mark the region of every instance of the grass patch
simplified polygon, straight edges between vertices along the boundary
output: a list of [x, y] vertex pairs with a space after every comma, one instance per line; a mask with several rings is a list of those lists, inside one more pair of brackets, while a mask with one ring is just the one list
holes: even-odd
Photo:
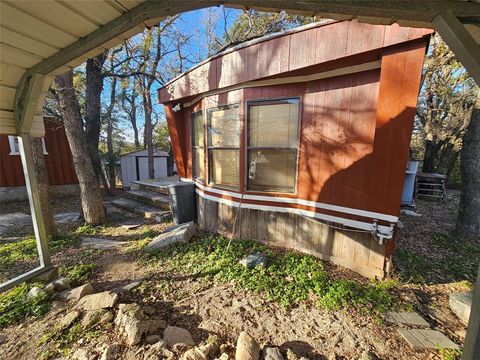
[[447, 269], [453, 280], [458, 281], [462, 280], [466, 278], [471, 281], [475, 279], [478, 271], [478, 264], [480, 260], [480, 246], [478, 241], [459, 238], [451, 234], [445, 233], [436, 233], [432, 235], [432, 243], [448, 253], [448, 256], [444, 256], [435, 266], [441, 269]]
[[0, 294], [0, 328], [2, 328], [29, 316], [33, 316], [37, 317], [42, 315], [49, 311], [50, 307], [47, 294], [42, 294], [33, 298], [28, 298], [27, 295], [28, 292], [35, 284], [28, 284], [24, 283], [4, 293]]
[[431, 269], [431, 259], [427, 259], [423, 256], [412, 251], [407, 249], [397, 249], [394, 255], [395, 261], [399, 266], [401, 271], [401, 276], [403, 280], [407, 281], [411, 281], [415, 283], [425, 283], [426, 279], [426, 275]]
[[78, 319], [70, 328], [63, 330], [60, 328], [55, 328], [51, 331], [43, 336], [39, 341], [39, 345], [43, 345], [47, 344], [48, 348], [41, 353], [40, 358], [44, 360], [51, 359], [55, 359], [60, 356], [67, 357], [70, 352], [72, 344], [81, 338], [85, 342], [89, 342], [100, 335], [100, 331], [95, 328], [96, 324], [90, 324], [83, 328]]
[[442, 360], [460, 360], [462, 355], [462, 351], [457, 349], [439, 349], [439, 354]]
[[155, 237], [160, 234], [160, 232], [155, 230], [151, 228], [147, 228], [142, 232], [142, 236], [145, 238], [150, 239]]
[[59, 271], [61, 275], [66, 277], [71, 285], [72, 287], [78, 286], [85, 283], [89, 281], [93, 274], [93, 272], [96, 267], [95, 263], [89, 263], [85, 264], [78, 264], [68, 267], [61, 267]]
[[[291, 252], [278, 253], [264, 245], [254, 241], [234, 241], [228, 246], [229, 240], [220, 236], [209, 236], [198, 242], [176, 245], [150, 256], [150, 261], [159, 261], [165, 264], [169, 270], [187, 272], [200, 277], [212, 277], [221, 282], [233, 282], [238, 286], [245, 289], [265, 294], [268, 300], [278, 302], [286, 308], [309, 299], [316, 300], [317, 305], [329, 309], [336, 309], [351, 306], [374, 313], [379, 313], [393, 305], [394, 300], [388, 289], [394, 286], [394, 282], [378, 282], [364, 283], [352, 280], [335, 280], [329, 277], [323, 266], [322, 262], [312, 256]], [[258, 267], [250, 270], [239, 264], [239, 260], [246, 255], [258, 251], [264, 253], [268, 259], [268, 264], [267, 268]]]
[[35, 259], [38, 255], [37, 249], [36, 242], [35, 238], [26, 238], [28, 239], [21, 240], [3, 245], [0, 248], [0, 266], [5, 268], [16, 262], [21, 261]]
[[[35, 238], [27, 238], [22, 240], [17, 241], [0, 246], [0, 268], [7, 268], [16, 262], [33, 260], [37, 259], [38, 255], [36, 240]], [[66, 248], [75, 244], [79, 241], [75, 237], [67, 235], [60, 235], [58, 236], [49, 238], [48, 243], [50, 252], [54, 254], [59, 252]]]
[[97, 227], [87, 223], [85, 223], [77, 228], [74, 232], [75, 235], [95, 235], [100, 231], [100, 227]]
[[77, 260], [78, 263], [71, 266], [64, 266], [60, 267], [59, 272], [61, 276], [64, 276], [68, 279], [71, 286], [78, 286], [87, 282], [90, 280], [93, 274], [96, 267], [94, 260], [95, 256], [102, 252], [101, 250], [90, 248], [85, 248], [82, 252]]

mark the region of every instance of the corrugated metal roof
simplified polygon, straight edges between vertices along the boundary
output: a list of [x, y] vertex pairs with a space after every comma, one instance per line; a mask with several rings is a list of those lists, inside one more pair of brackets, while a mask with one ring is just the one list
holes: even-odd
[[[62, 49], [80, 40], [143, 2], [143, 0], [85, 1], [80, 1], [26, 0], [22, 1], [2, 0], [0, 4], [1, 21], [0, 26], [0, 91], [1, 95], [0, 104], [0, 133], [16, 133], [13, 110], [16, 90], [21, 79], [26, 70], [56, 54]], [[57, 74], [79, 65], [87, 59], [143, 30], [142, 26], [117, 37], [109, 43], [99, 47], [93, 51], [70, 62], [52, 74]], [[40, 116], [33, 123], [32, 134], [42, 134], [44, 130]], [[39, 116], [42, 112], [41, 103], [37, 110]]]
[[[304, 1], [242, 0], [221, 1], [217, 0], [179, 0], [175, 1], [114, 0], [97, 1], [93, 0], [21, 0], [0, 0], [0, 133], [15, 134], [14, 107], [17, 88], [25, 86], [29, 77], [24, 74], [35, 74], [48, 75], [47, 79], [41, 79], [39, 91], [45, 92], [50, 84], [53, 76], [79, 65], [88, 59], [143, 30], [144, 26], [151, 26], [165, 16], [205, 7], [225, 4], [225, 6], [273, 11], [283, 8], [292, 13], [342, 20], [356, 18], [361, 22], [377, 24], [390, 24], [397, 21], [402, 26], [425, 27], [432, 26], [431, 22], [442, 12], [449, 11], [460, 19], [477, 43], [480, 43], [479, 21], [480, 17], [480, 6], [477, 1], [407, 1], [401, 0], [393, 2], [361, 1], [355, 2], [302, 0]], [[26, 126], [33, 135], [43, 135], [43, 124], [40, 116]], [[42, 101], [35, 104], [37, 114], [41, 115]], [[29, 105], [35, 102], [28, 98]]]

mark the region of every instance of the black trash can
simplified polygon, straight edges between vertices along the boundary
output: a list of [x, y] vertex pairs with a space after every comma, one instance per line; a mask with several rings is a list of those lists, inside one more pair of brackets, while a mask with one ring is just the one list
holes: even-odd
[[176, 224], [180, 224], [196, 220], [196, 212], [195, 189], [195, 184], [190, 182], [181, 182], [169, 185], [168, 187], [170, 199], [174, 222]]

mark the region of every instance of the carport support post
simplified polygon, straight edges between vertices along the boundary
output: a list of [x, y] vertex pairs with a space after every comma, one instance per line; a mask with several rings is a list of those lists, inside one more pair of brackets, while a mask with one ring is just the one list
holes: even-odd
[[465, 68], [466, 68], [470, 76], [480, 85], [480, 47], [457, 17], [450, 11], [446, 11], [433, 20], [432, 23], [442, 38]]
[[33, 227], [35, 234], [40, 263], [40, 267], [46, 268], [51, 267], [51, 262], [48, 247], [48, 237], [41, 207], [41, 202], [40, 197], [43, 196], [39, 192], [36, 176], [33, 166], [33, 160], [29, 135], [24, 133], [24, 134], [18, 136], [19, 149], [24, 173], [25, 180], [29, 201]]
[[464, 352], [463, 350], [462, 360], [471, 360], [480, 359], [480, 265], [479, 269], [476, 282], [474, 286], [472, 304], [466, 337], [464, 345]]

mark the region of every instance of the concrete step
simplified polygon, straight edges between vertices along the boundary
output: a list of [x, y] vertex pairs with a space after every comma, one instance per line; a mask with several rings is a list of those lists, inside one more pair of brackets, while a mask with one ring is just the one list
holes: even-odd
[[167, 195], [169, 194], [168, 189], [168, 184], [160, 183], [145, 181], [132, 181], [130, 186], [131, 190], [136, 191], [149, 191]]
[[170, 211], [163, 210], [157, 207], [140, 202], [129, 198], [118, 198], [111, 201], [110, 204], [116, 207], [142, 216], [147, 219], [154, 219], [163, 215], [170, 213]]
[[170, 208], [170, 199], [169, 195], [162, 194], [157, 192], [144, 190], [131, 190], [126, 192], [127, 197], [142, 202], [146, 204], [153, 205], [169, 212]]

